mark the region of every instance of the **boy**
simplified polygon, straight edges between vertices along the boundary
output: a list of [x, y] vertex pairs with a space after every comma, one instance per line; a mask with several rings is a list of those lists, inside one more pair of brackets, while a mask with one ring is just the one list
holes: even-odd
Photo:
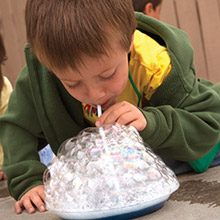
[[134, 10], [138, 12], [142, 12], [147, 15], [153, 17], [157, 19], [160, 19], [160, 15], [162, 3], [162, 0], [132, 0], [133, 4]]
[[[216, 85], [196, 79], [193, 64], [193, 52], [186, 36], [182, 31], [139, 13], [136, 17], [138, 30], [136, 30], [136, 24], [131, 0], [32, 0], [28, 0], [26, 7], [26, 17], [27, 37], [30, 44], [26, 49], [27, 66], [20, 75], [10, 101], [7, 113], [0, 121], [0, 136], [5, 152], [5, 161], [4, 166], [8, 179], [10, 193], [17, 200], [15, 207], [17, 213], [21, 213], [24, 208], [31, 214], [37, 209], [45, 212], [44, 199], [44, 189], [42, 183], [42, 175], [46, 167], [39, 162], [38, 151], [49, 143], [55, 154], [63, 141], [75, 135], [85, 127], [117, 123], [125, 125], [132, 125], [139, 131], [145, 142], [149, 144], [155, 152], [165, 158], [169, 158], [185, 161], [191, 161], [201, 157], [207, 153], [218, 140], [220, 131], [220, 85]], [[96, 111], [96, 105], [101, 105], [104, 111], [103, 115], [97, 120]]]

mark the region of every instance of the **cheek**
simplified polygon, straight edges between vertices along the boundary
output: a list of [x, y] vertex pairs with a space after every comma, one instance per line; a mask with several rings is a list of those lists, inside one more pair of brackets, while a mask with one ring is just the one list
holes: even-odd
[[80, 89], [73, 89], [75, 90], [71, 89], [70, 89], [64, 86], [66, 90], [69, 94], [70, 95], [74, 98], [80, 101], [83, 101], [84, 98], [82, 97], [84, 96], [82, 92], [81, 93]]
[[120, 75], [119, 73], [118, 76], [114, 81], [116, 82], [113, 83], [113, 87], [117, 90], [117, 95], [120, 95], [122, 93], [126, 86], [128, 81], [128, 65], [127, 61], [125, 61], [123, 66], [119, 71]]
[[123, 74], [122, 76], [114, 80], [114, 82], [112, 82], [111, 90], [114, 90], [114, 92], [116, 95], [120, 95], [123, 91], [125, 88], [127, 84], [128, 78], [127, 74]]

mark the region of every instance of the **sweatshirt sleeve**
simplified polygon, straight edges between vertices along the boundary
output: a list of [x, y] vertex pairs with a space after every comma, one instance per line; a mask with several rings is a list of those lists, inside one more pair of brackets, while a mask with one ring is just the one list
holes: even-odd
[[157, 106], [146, 107], [141, 110], [145, 116], [148, 123], [147, 127], [141, 134], [145, 142], [149, 144], [155, 152], [166, 157], [184, 161], [188, 161], [195, 160], [201, 157], [213, 147], [220, 138], [220, 84], [213, 85], [207, 82], [195, 81], [195, 83], [190, 93], [185, 96], [180, 104], [176, 105], [169, 104], [169, 103], [174, 103], [173, 99], [175, 99], [175, 94], [169, 97], [169, 102], [160, 104], [159, 102]]
[[0, 140], [3, 147], [4, 153], [4, 164], [3, 168], [6, 174], [8, 179], [8, 183], [10, 194], [17, 200], [21, 195], [34, 186], [38, 185], [42, 183], [42, 175], [46, 167], [40, 163], [38, 151], [43, 139], [43, 136], [40, 127], [35, 108], [33, 106], [33, 102], [30, 87], [28, 81], [28, 76], [27, 69], [25, 68], [19, 78], [16, 85], [15, 89], [12, 94], [9, 102], [9, 106], [4, 116], [1, 117], [0, 122]]

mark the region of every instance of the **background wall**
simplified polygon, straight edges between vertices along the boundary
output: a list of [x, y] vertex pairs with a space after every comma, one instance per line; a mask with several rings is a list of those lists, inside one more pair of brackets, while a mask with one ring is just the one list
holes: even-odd
[[[183, 29], [188, 33], [195, 51], [195, 63], [198, 76], [209, 79], [215, 82], [220, 81], [220, 26], [220, 0], [163, 0], [161, 20]], [[2, 31], [5, 42], [8, 58], [3, 69], [4, 72], [14, 85], [17, 75], [25, 64], [25, 61], [23, 51], [26, 40], [25, 33], [24, 16], [25, 0], [0, 0], [0, 17], [2, 21]]]
[[168, 23], [172, 24], [186, 31], [188, 34], [192, 43], [195, 53], [195, 63], [198, 75], [216, 82], [220, 82], [220, 16], [220, 0], [163, 0], [162, 14], [161, 18]]
[[24, 22], [24, 9], [26, 0], [0, 0], [0, 17], [2, 25], [1, 26], [1, 31], [3, 36], [8, 58], [3, 68], [3, 72], [10, 80], [14, 84], [17, 76], [20, 71], [24, 65], [25, 61], [23, 53], [24, 46], [26, 41], [25, 27]]

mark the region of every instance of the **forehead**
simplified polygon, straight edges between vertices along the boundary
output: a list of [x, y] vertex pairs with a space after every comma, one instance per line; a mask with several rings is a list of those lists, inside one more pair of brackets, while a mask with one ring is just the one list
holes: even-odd
[[124, 50], [119, 48], [116, 50], [112, 50], [112, 51], [108, 53], [108, 55], [104, 54], [97, 57], [83, 56], [82, 59], [82, 63], [78, 65], [78, 67], [74, 69], [70, 68], [66, 68], [65, 70], [60, 71], [56, 70], [54, 71], [58, 78], [62, 80], [70, 80], [81, 80], [84, 78], [89, 78], [98, 75], [103, 74], [108, 71], [111, 71], [117, 68], [117, 67], [122, 61], [127, 54], [128, 53]]

